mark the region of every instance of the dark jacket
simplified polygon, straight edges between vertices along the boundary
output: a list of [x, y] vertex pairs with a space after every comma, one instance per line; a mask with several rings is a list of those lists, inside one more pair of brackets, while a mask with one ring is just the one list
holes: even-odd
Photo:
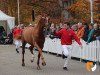
[[94, 30], [92, 37], [93, 40], [96, 40], [96, 37], [100, 36], [100, 29], [95, 29], [97, 30]]
[[89, 40], [88, 39], [89, 29], [87, 28], [85, 28], [83, 39], [85, 41]]

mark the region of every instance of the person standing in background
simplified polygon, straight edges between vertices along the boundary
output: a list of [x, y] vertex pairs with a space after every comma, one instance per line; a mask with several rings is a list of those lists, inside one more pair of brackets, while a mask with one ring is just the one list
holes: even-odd
[[88, 38], [89, 31], [89, 27], [87, 23], [85, 23], [84, 26], [84, 31], [83, 40], [86, 42]]
[[94, 31], [93, 24], [89, 24], [89, 32], [87, 40], [87, 44], [91, 42], [92, 40], [93, 42], [92, 35]]
[[84, 34], [84, 30], [85, 32], [84, 27], [80, 21], [78, 24], [78, 29], [77, 34], [78, 38], [83, 38]]
[[97, 23], [96, 23], [92, 26], [94, 27], [94, 31], [92, 36], [93, 40], [97, 40], [95, 39], [100, 36], [100, 31], [99, 27]]

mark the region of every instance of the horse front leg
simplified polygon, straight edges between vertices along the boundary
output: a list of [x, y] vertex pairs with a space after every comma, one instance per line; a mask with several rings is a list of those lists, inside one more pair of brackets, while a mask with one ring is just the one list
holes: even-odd
[[42, 65], [45, 66], [46, 64], [46, 63], [43, 56], [42, 51], [42, 49], [39, 49], [39, 53], [42, 61]]
[[43, 56], [42, 51], [41, 49], [41, 55], [42, 65], [45, 66], [46, 66], [46, 63]]
[[46, 65], [46, 61], [45, 63], [44, 58], [42, 54], [42, 49], [39, 48], [38, 51], [39, 49], [38, 53], [38, 57], [37, 64], [38, 65], [37, 69], [40, 70], [41, 69], [39, 64], [40, 62], [40, 58], [41, 56], [42, 64], [44, 67]]
[[38, 55], [37, 66], [38, 66], [37, 69], [41, 69], [39, 64], [40, 60], [40, 56], [41, 58], [43, 67], [44, 66], [46, 65], [46, 61], [45, 63], [44, 58], [42, 54], [42, 49], [38, 46], [37, 45], [38, 51]]
[[25, 66], [24, 60], [25, 48], [26, 42], [22, 42], [22, 66]]

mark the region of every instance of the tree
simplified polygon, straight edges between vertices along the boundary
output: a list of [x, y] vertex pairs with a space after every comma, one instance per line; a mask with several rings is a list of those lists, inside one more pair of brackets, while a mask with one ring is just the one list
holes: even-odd
[[[60, 19], [61, 15], [62, 8], [60, 7], [59, 2], [58, 0], [19, 0], [20, 2], [19, 1], [20, 5], [19, 3], [20, 8], [19, 6], [20, 12], [19, 11], [20, 15], [20, 23], [25, 23], [26, 24], [32, 22], [32, 10], [36, 11], [35, 12], [35, 16], [41, 14], [39, 13], [44, 13], [51, 17], [51, 18]], [[7, 12], [5, 13], [11, 16], [15, 17], [16, 24], [18, 24], [17, 20], [18, 22], [18, 13], [17, 0], [0, 0], [1, 1], [0, 4], [0, 10], [1, 8], [5, 11]]]
[[61, 10], [58, 0], [37, 0], [33, 5], [33, 9], [35, 10], [36, 14], [40, 14], [38, 13], [42, 12], [46, 14], [52, 18], [56, 17], [61, 16]]
[[[75, 3], [68, 7], [68, 10], [74, 18], [84, 20], [82, 21], [87, 21], [85, 20], [90, 21], [90, 2], [86, 0], [77, 0], [76, 3]], [[97, 12], [98, 8], [96, 3], [94, 3], [93, 6], [93, 12], [95, 21], [97, 18], [98, 20], [98, 16], [99, 14]]]

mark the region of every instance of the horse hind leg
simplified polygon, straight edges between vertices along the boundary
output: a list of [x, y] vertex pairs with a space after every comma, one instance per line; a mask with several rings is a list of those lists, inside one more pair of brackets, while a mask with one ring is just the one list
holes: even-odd
[[39, 63], [40, 61], [40, 53], [38, 51], [38, 55], [37, 64], [37, 69], [40, 70], [41, 70]]
[[26, 42], [24, 41], [22, 41], [22, 66], [25, 66], [24, 60], [25, 48]]
[[30, 46], [29, 49], [32, 55], [31, 62], [35, 61], [34, 60], [34, 55], [33, 50], [33, 46]]

